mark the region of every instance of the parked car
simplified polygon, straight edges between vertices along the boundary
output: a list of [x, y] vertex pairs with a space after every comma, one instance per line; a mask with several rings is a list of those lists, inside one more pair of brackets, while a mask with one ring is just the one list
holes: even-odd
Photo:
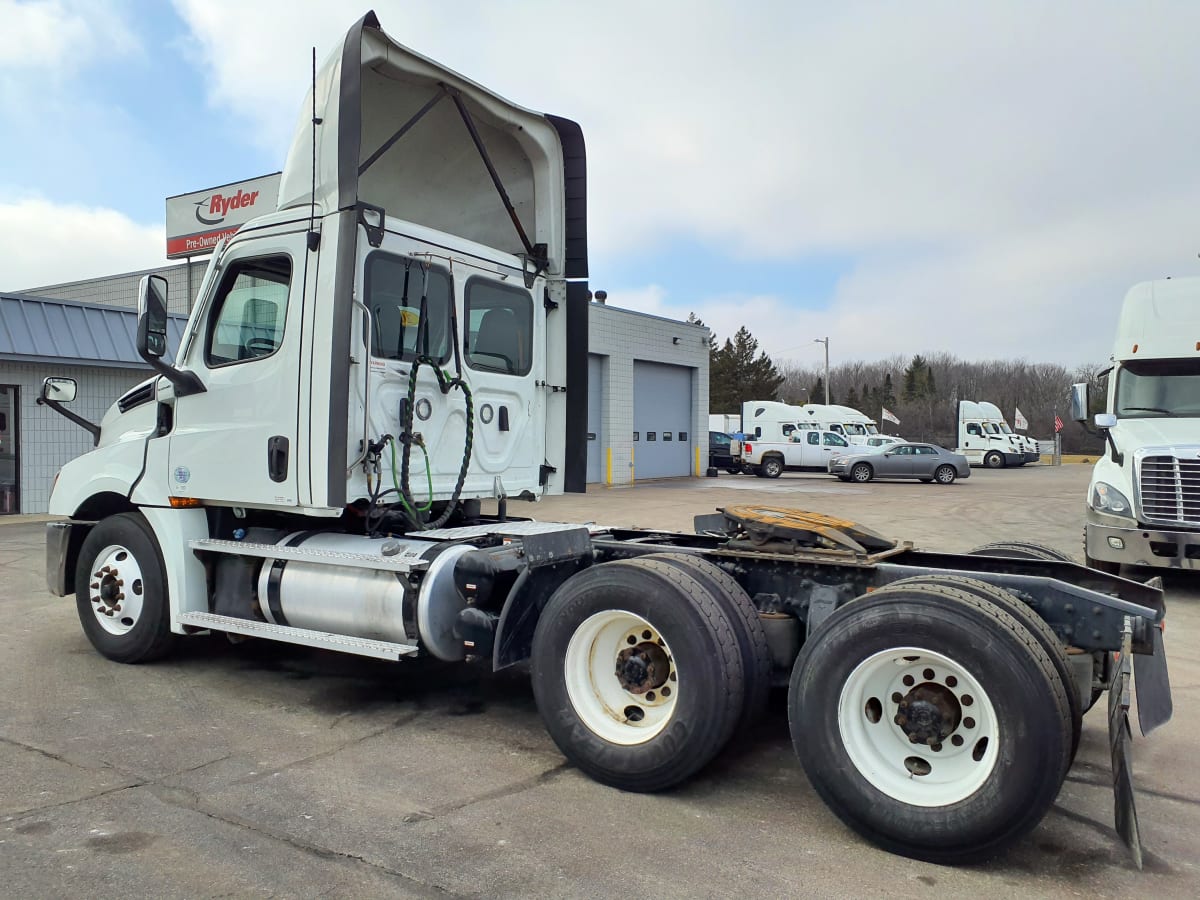
[[709, 467], [714, 467], [725, 471], [731, 474], [738, 474], [741, 470], [741, 463], [732, 457], [731, 446], [734, 440], [730, 434], [713, 431], [709, 431]]
[[887, 448], [896, 444], [905, 442], [903, 438], [886, 435], [874, 435], [866, 438], [864, 442], [865, 446], [873, 448]]
[[951, 484], [958, 478], [969, 478], [970, 470], [966, 457], [932, 444], [905, 442], [867, 452], [857, 452], [836, 456], [829, 461], [828, 472], [844, 481], [868, 482], [876, 478], [914, 478], [926, 483], [935, 481], [941, 484]]

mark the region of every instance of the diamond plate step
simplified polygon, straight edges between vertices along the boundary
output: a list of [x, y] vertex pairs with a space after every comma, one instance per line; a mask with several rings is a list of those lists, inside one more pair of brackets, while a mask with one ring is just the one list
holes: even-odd
[[419, 651], [417, 646], [309, 630], [208, 613], [189, 612], [180, 614], [180, 621], [183, 625], [250, 636], [394, 661], [406, 656], [413, 656]]
[[399, 553], [392, 557], [299, 547], [287, 547], [279, 545], [216, 539], [197, 539], [189, 542], [189, 547], [194, 550], [270, 559], [295, 560], [321, 564], [399, 572], [403, 573], [426, 569], [429, 562]]

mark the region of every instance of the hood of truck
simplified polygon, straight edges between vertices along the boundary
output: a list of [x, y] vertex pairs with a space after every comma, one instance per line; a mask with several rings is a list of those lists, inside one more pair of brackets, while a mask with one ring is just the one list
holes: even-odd
[[[355, 207], [360, 202], [382, 208], [389, 217], [421, 225], [515, 255], [531, 255], [530, 246], [542, 245], [550, 276], [587, 277], [586, 228], [586, 163], [581, 129], [572, 121], [527, 110], [405, 47], [383, 32], [373, 12], [355, 24], [318, 72], [300, 114], [280, 183], [279, 209], [315, 205], [318, 215]], [[507, 195], [511, 209], [506, 208], [496, 181]]]
[[1133, 463], [1136, 451], [1143, 448], [1157, 448], [1183, 458], [1200, 458], [1200, 419], [1190, 417], [1186, 418], [1132, 419], [1121, 419], [1112, 430], [1112, 436], [1118, 448], [1125, 456], [1125, 466], [1119, 466], [1112, 461], [1110, 451], [1106, 448], [1093, 470], [1092, 483], [1103, 481], [1118, 489], [1132, 501], [1134, 497], [1133, 474]]

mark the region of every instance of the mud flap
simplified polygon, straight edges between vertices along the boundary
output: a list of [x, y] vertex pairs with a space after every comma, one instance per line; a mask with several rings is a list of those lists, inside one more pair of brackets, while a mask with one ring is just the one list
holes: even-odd
[[1148, 630], [1152, 654], [1139, 654], [1134, 657], [1134, 687], [1137, 701], [1139, 726], [1143, 736], [1148, 736], [1151, 732], [1171, 719], [1173, 710], [1163, 636], [1162, 631], [1156, 626], [1150, 626]]
[[1133, 859], [1139, 870], [1143, 868], [1142, 849], [1132, 781], [1132, 737], [1129, 723], [1132, 626], [1127, 616], [1123, 637], [1122, 648], [1115, 661], [1113, 679], [1109, 690], [1108, 717], [1113, 779], [1115, 823], [1116, 831], [1129, 848]]

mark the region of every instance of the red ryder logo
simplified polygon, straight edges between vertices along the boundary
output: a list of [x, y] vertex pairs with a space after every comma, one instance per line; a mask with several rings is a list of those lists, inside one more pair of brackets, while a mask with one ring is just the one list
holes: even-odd
[[275, 209], [281, 174], [274, 173], [166, 198], [166, 222], [167, 256], [174, 259], [210, 253], [222, 239], [231, 235], [248, 222]]
[[[201, 223], [207, 225], [218, 225], [222, 223], [231, 210], [247, 209], [253, 207], [261, 191], [244, 191], [239, 189], [233, 196], [225, 196], [220, 193], [214, 193], [210, 197], [195, 202], [196, 208], [195, 218]], [[201, 211], [205, 211], [216, 218], [206, 218]]]

